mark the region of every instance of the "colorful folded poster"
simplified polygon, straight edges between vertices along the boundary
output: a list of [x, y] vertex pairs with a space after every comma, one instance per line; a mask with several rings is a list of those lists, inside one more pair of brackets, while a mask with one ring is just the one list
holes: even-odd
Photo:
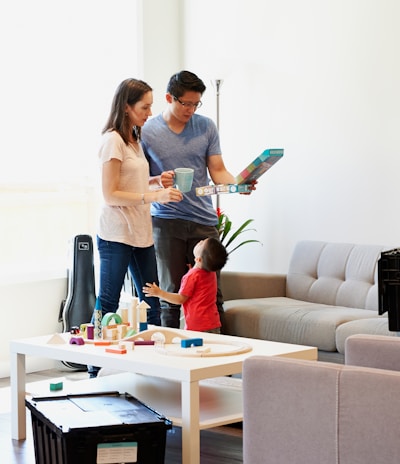
[[256, 180], [264, 174], [268, 170], [278, 161], [282, 158], [284, 153], [284, 149], [267, 149], [260, 155], [242, 171], [240, 173], [236, 178], [236, 183], [240, 185], [241, 184], [248, 184], [252, 182], [250, 181]]

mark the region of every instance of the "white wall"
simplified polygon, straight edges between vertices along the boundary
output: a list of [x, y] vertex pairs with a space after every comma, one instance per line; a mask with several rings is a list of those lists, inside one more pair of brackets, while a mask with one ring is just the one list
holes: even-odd
[[142, 36], [142, 41], [143, 47], [142, 54], [143, 74], [144, 78], [153, 89], [153, 105], [152, 109], [154, 116], [165, 108], [165, 96], [167, 83], [171, 75], [181, 69], [183, 57], [183, 47], [185, 40], [183, 36], [182, 22], [184, 9], [182, 8], [186, 0], [142, 0], [143, 25]]
[[[58, 313], [61, 301], [65, 298], [67, 290], [67, 282], [65, 276], [49, 275], [39, 273], [35, 276], [31, 276], [27, 279], [21, 279], [15, 283], [10, 282], [0, 283], [0, 299], [3, 324], [3, 331], [0, 340], [0, 378], [10, 376], [10, 341], [14, 339], [31, 337], [37, 335], [53, 334], [62, 330], [61, 326], [58, 322]], [[26, 357], [26, 368], [29, 372], [53, 367], [58, 364], [52, 361], [34, 357]]]
[[[51, 334], [63, 330], [58, 321], [59, 310], [62, 301], [67, 295], [67, 268], [72, 265], [72, 245], [71, 238], [79, 234], [90, 234], [94, 237], [94, 226], [97, 208], [96, 195], [93, 189], [71, 186], [62, 190], [40, 192], [33, 189], [17, 194], [11, 191], [0, 192], [0, 206], [3, 216], [7, 218], [7, 227], [3, 227], [0, 235], [2, 248], [0, 267], [0, 312], [2, 316], [4, 330], [0, 339], [0, 378], [9, 376], [9, 344], [12, 339]], [[52, 367], [55, 363], [27, 357], [27, 370], [32, 371]], [[24, 251], [22, 260], [15, 261], [15, 246]]]
[[[245, 164], [267, 147], [284, 147], [286, 157], [261, 179], [257, 191], [250, 197], [232, 195], [220, 198], [223, 208], [237, 224], [249, 217], [254, 218], [258, 236], [264, 246], [250, 245], [233, 254], [227, 268], [260, 271], [286, 271], [293, 245], [299, 240], [307, 239], [400, 245], [400, 218], [397, 213], [400, 185], [398, 181], [400, 140], [400, 62], [398, 58], [400, 3], [395, 0], [280, 0], [249, 0], [245, 2], [234, 0], [186, 0], [185, 5], [184, 63], [186, 68], [191, 69], [205, 79], [224, 78], [220, 99], [220, 121], [222, 146], [226, 164], [235, 175]], [[210, 85], [201, 112], [212, 115], [215, 107], [215, 93]]]

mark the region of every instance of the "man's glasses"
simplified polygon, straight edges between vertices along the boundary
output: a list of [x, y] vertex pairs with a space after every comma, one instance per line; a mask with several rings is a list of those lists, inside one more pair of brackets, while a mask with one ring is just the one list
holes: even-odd
[[202, 106], [202, 102], [200, 101], [196, 103], [186, 102], [181, 101], [180, 99], [174, 96], [173, 95], [174, 100], [178, 102], [181, 105], [186, 108], [192, 109], [192, 108], [196, 110]]

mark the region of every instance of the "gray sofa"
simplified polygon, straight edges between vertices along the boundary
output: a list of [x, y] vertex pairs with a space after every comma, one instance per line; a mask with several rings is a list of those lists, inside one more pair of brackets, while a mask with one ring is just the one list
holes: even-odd
[[397, 335], [388, 330], [387, 313], [382, 316], [378, 316], [378, 297], [377, 264], [382, 252], [387, 248], [377, 245], [361, 245], [345, 243], [333, 243], [318, 241], [301, 241], [296, 245], [291, 258], [287, 274], [270, 274], [239, 272], [221, 272], [221, 286], [225, 301], [224, 326], [223, 333], [231, 335], [313, 346], [319, 349], [319, 360], [326, 361], [343, 362], [347, 337], [353, 334]]
[[243, 374], [243, 464], [263, 464], [267, 463], [282, 464], [338, 464], [395, 464], [399, 463], [400, 447], [398, 420], [400, 409], [400, 372], [395, 372], [400, 366], [400, 337], [362, 336], [350, 336], [346, 343], [346, 365], [275, 357], [252, 356], [244, 361]]

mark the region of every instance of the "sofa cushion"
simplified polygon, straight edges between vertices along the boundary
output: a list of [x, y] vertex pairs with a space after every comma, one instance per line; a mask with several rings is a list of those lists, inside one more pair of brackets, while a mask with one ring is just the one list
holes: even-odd
[[363, 309], [351, 308], [311, 303], [284, 297], [264, 298], [231, 300], [224, 303], [225, 313], [225, 332], [232, 335], [303, 345], [314, 346], [321, 350], [328, 351], [336, 351], [336, 329], [340, 324], [357, 319], [376, 318], [376, 312]]
[[388, 321], [387, 314], [382, 316], [378, 316], [368, 319], [353, 320], [345, 323], [339, 326], [336, 331], [336, 344], [338, 352], [344, 354], [345, 352], [345, 344], [346, 340], [349, 336], [359, 334], [382, 335], [394, 335], [397, 333], [388, 331]]
[[363, 308], [377, 311], [378, 307], [377, 262], [384, 247], [379, 245], [360, 245], [341, 243], [331, 243], [316, 241], [301, 241], [296, 246], [292, 255], [287, 276], [286, 296], [295, 299], [317, 303], [357, 308]]

